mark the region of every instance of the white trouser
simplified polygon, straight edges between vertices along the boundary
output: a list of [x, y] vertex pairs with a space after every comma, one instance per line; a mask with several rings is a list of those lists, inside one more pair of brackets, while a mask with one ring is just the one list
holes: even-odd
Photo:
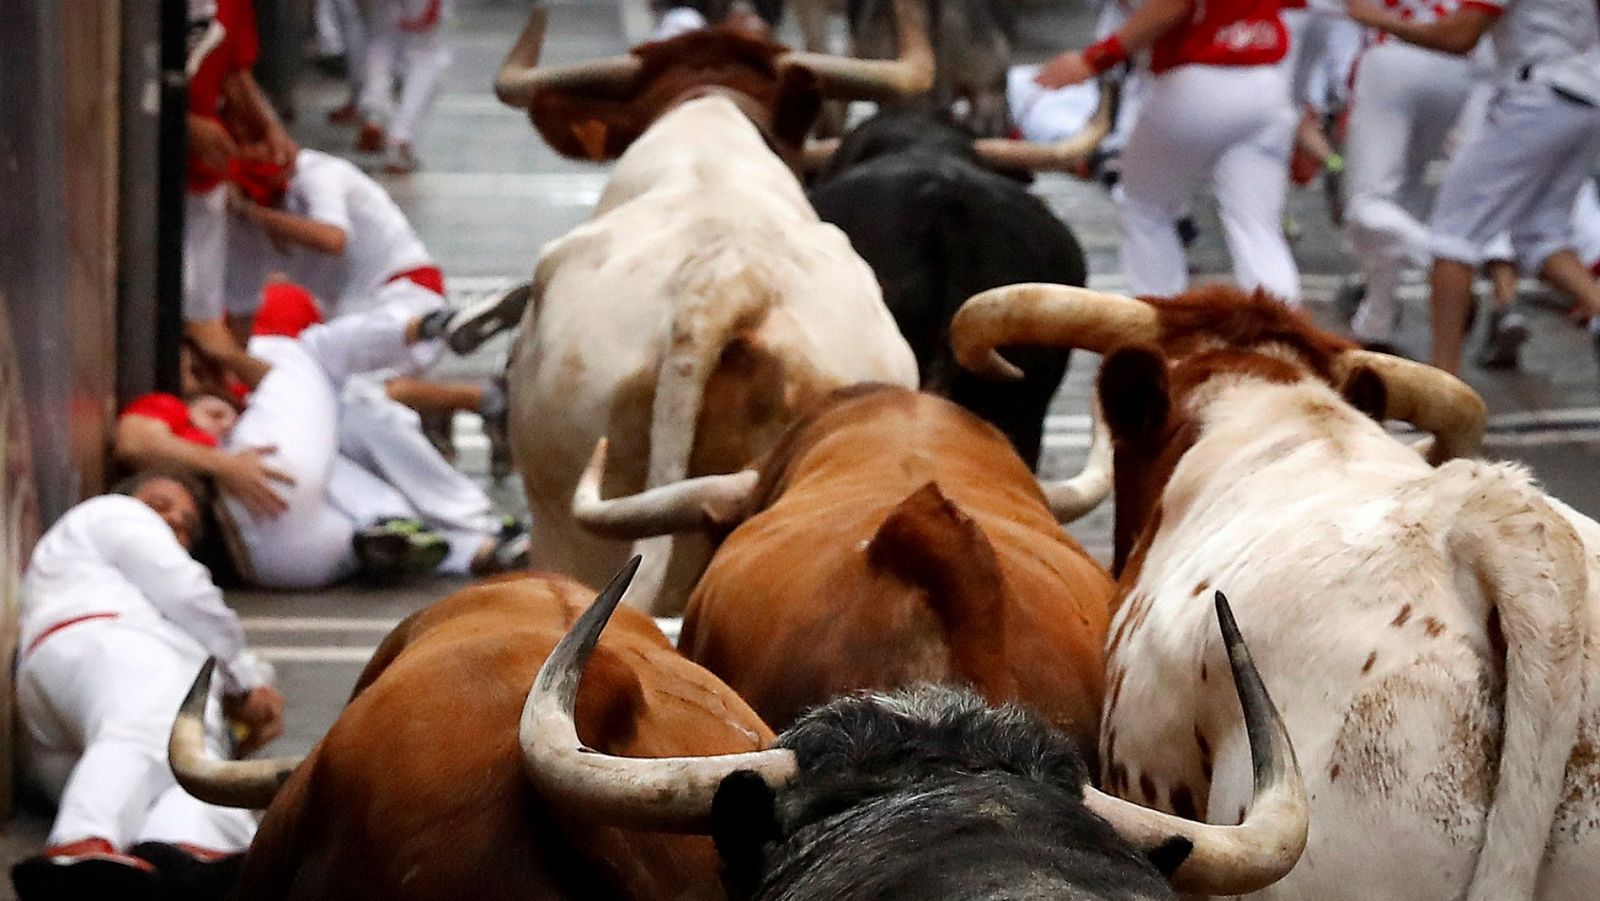
[[[387, 124], [389, 138], [398, 143], [412, 143], [421, 120], [435, 98], [440, 80], [453, 61], [453, 51], [448, 41], [448, 23], [444, 21], [427, 30], [412, 32], [402, 30], [398, 23], [405, 14], [399, 2], [387, 0], [374, 5], [366, 57], [366, 69], [360, 104], [365, 119]], [[402, 82], [398, 110], [392, 100], [397, 64]]]
[[1289, 51], [1282, 63], [1288, 73], [1291, 97], [1297, 108], [1308, 106], [1321, 115], [1342, 107], [1348, 95], [1350, 72], [1364, 40], [1362, 27], [1346, 16], [1300, 8], [1281, 10], [1281, 16], [1290, 35]]
[[328, 488], [338, 450], [338, 395], [351, 375], [387, 367], [410, 369], [411, 356], [404, 340], [404, 324], [380, 313], [347, 317], [306, 329], [299, 338], [256, 336], [249, 343], [248, 352], [273, 366], [255, 390], [226, 443], [230, 451], [258, 447], [276, 448], [267, 461], [294, 477], [295, 485], [275, 485], [289, 508], [276, 517], [253, 517], [235, 498], [225, 498], [256, 581], [267, 588], [308, 588], [324, 586], [353, 574], [357, 565], [350, 541], [357, 525], [329, 501]]
[[1286, 80], [1279, 66], [1234, 67], [1185, 65], [1153, 77], [1122, 159], [1122, 267], [1132, 293], [1166, 297], [1183, 291], [1187, 283], [1186, 257], [1174, 226], [1206, 179], [1211, 179], [1238, 283], [1247, 290], [1260, 287], [1294, 306], [1300, 301], [1299, 275], [1281, 228], [1289, 150], [1296, 119], [1288, 101]]
[[1424, 177], [1428, 164], [1445, 156], [1447, 142], [1475, 85], [1474, 65], [1468, 58], [1426, 50], [1395, 40], [1372, 46], [1362, 58], [1356, 80], [1346, 141], [1346, 231], [1363, 273], [1367, 293], [1351, 325], [1356, 338], [1367, 342], [1392, 338], [1397, 286], [1406, 265], [1426, 265], [1429, 257], [1428, 230], [1422, 219], [1429, 199]]
[[349, 382], [342, 396], [339, 437], [341, 454], [369, 472], [390, 491], [398, 490], [415, 517], [447, 536], [451, 552], [439, 568], [445, 572], [466, 573], [477, 551], [500, 529], [490, 499], [474, 482], [451, 466], [423, 434], [419, 414], [387, 396], [381, 381], [360, 377]]
[[[374, 327], [386, 331], [391, 328], [402, 328], [412, 319], [445, 307], [447, 302], [444, 297], [407, 279], [394, 279], [379, 286], [376, 290], [366, 291], [353, 286], [339, 297], [334, 309], [330, 313], [331, 318], [341, 321], [352, 316], [375, 316]], [[408, 368], [417, 371], [427, 369], [439, 360], [443, 353], [443, 343], [438, 341], [424, 341], [410, 345]]]
[[347, 78], [352, 90], [352, 98], [359, 98], [365, 69], [365, 54], [367, 42], [366, 26], [357, 0], [316, 0], [314, 15], [320, 51], [327, 56], [345, 55]]
[[[1573, 220], [1573, 243], [1580, 260], [1600, 275], [1600, 194], [1592, 177], [1581, 187], [1574, 205]], [[1541, 269], [1544, 262], [1542, 259], [1536, 262]]]
[[189, 321], [208, 321], [224, 318], [224, 309], [228, 216], [226, 208], [227, 196], [225, 185], [220, 185], [204, 193], [186, 193], [183, 258], [183, 306], [185, 319]]
[[[120, 618], [80, 622], [50, 635], [19, 660], [15, 686], [28, 776], [60, 805], [47, 844], [61, 844], [88, 838], [104, 838], [121, 851], [140, 841], [183, 842], [230, 853], [248, 846], [257, 825], [250, 812], [203, 804], [176, 785], [167, 762], [166, 747], [176, 711], [207, 655], [201, 646], [171, 624]], [[227, 757], [218, 680], [208, 705], [206, 741], [211, 754]]]
[[1518, 260], [1544, 260], [1557, 251], [1571, 247], [1573, 201], [1600, 154], [1600, 109], [1561, 98], [1547, 86], [1532, 81], [1500, 85], [1479, 129], [1451, 160], [1438, 193], [1430, 226], [1430, 246], [1437, 257], [1476, 266], [1486, 258], [1485, 249], [1500, 232], [1507, 232]]

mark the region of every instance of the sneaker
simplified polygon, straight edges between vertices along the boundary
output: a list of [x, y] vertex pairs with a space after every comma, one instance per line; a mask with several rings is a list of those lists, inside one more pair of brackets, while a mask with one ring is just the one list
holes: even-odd
[[245, 856], [244, 852], [224, 852], [183, 843], [151, 842], [139, 843], [130, 849], [130, 854], [154, 865], [161, 877], [166, 897], [175, 901], [207, 901], [231, 897], [240, 879]]
[[530, 567], [531, 537], [526, 529], [515, 517], [506, 516], [492, 547], [488, 547], [473, 560], [470, 568], [471, 576], [482, 577], [516, 571], [526, 570]]
[[460, 356], [471, 353], [493, 336], [518, 325], [531, 296], [531, 282], [522, 282], [490, 295], [478, 302], [462, 308], [452, 316], [444, 331], [444, 339], [452, 351]]
[[109, 841], [101, 838], [91, 838], [48, 847], [39, 854], [16, 863], [12, 868], [12, 879], [19, 901], [97, 901], [114, 898], [120, 901], [151, 901], [162, 896], [162, 880], [157, 868], [146, 860], [116, 851]]
[[383, 170], [387, 173], [393, 175], [405, 175], [413, 173], [418, 169], [420, 164], [411, 145], [406, 142], [398, 142], [390, 146], [383, 165]]
[[1498, 311], [1491, 312], [1483, 345], [1475, 359], [1476, 364], [1485, 369], [1499, 370], [1517, 368], [1519, 347], [1528, 339], [1529, 331], [1525, 318], [1514, 310], [1504, 312]]
[[352, 539], [354, 551], [360, 564], [360, 574], [369, 581], [380, 584], [392, 582], [405, 577], [435, 571], [449, 553], [448, 540], [415, 519], [394, 517], [382, 520], [357, 532]]
[[453, 464], [457, 458], [457, 449], [454, 442], [453, 430], [454, 414], [448, 410], [440, 412], [419, 412], [419, 417], [423, 434], [445, 460]]
[[361, 126], [354, 148], [359, 152], [368, 153], [380, 153], [384, 151], [386, 143], [386, 135], [383, 127], [374, 122], [364, 121]]

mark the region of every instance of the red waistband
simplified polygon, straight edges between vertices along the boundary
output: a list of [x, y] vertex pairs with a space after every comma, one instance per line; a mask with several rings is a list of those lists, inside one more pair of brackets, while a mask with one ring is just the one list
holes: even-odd
[[25, 654], [33, 652], [49, 637], [66, 628], [87, 621], [118, 618], [120, 614], [109, 612], [102, 612], [82, 615], [55, 623], [35, 637], [25, 650]]
[[408, 280], [441, 296], [445, 296], [444, 279], [442, 271], [436, 266], [426, 265], [397, 273], [388, 279], [390, 283], [401, 280]]

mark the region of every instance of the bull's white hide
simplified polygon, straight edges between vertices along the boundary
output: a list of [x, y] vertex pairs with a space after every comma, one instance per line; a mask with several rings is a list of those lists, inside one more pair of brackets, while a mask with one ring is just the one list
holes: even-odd
[[[768, 148], [758, 131], [729, 99], [711, 95], [683, 103], [659, 119], [622, 155], [590, 221], [544, 247], [534, 274], [534, 293], [509, 364], [513, 448], [531, 508], [534, 564], [599, 586], [631, 551], [628, 543], [597, 539], [574, 523], [568, 509], [575, 484], [599, 437], [611, 439], [605, 496], [628, 493], [698, 474], [687, 471], [698, 423], [703, 433], [729, 421], [730, 410], [699, 410], [700, 390], [730, 337], [737, 334], [782, 360], [782, 398], [797, 405], [822, 390], [871, 380], [916, 387], [918, 374], [913, 356], [884, 305], [874, 275], [839, 230], [818, 220], [796, 178]], [[710, 551], [701, 545], [652, 609], [668, 613], [680, 609], [690, 586]], [[661, 563], [659, 539], [647, 552], [647, 566]], [[629, 603], [648, 603], [652, 592], [635, 590]], [[749, 460], [717, 461], [731, 471]]]
[[[1297, 867], [1283, 882], [1253, 897], [1310, 901], [1508, 899], [1593, 899], [1600, 885], [1600, 526], [1543, 494], [1517, 466], [1458, 460], [1435, 469], [1319, 384], [1271, 385], [1251, 380], [1227, 380], [1207, 394], [1200, 439], [1180, 463], [1162, 495], [1159, 530], [1112, 626], [1112, 638], [1126, 631], [1108, 663], [1108, 703], [1100, 737], [1107, 772], [1125, 766], [1126, 796], [1142, 801], [1148, 786], [1165, 805], [1179, 786], [1190, 788], [1211, 822], [1234, 823], [1250, 795], [1248, 751], [1211, 610], [1211, 591], [1225, 591], [1295, 744], [1311, 800], [1310, 844]], [[1495, 607], [1511, 650], [1505, 673], [1486, 624]], [[1204, 800], [1203, 745], [1215, 756], [1208, 804]], [[1479, 859], [1492, 809], [1500, 842]], [[1506, 772], [1497, 777], [1502, 729], [1506, 729]]]

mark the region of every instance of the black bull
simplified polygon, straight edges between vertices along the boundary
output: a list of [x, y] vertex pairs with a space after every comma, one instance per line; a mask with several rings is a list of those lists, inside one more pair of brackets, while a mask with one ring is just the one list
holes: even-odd
[[948, 397], [1001, 429], [1032, 468], [1037, 468], [1046, 410], [1066, 371], [1069, 353], [1052, 348], [1013, 348], [1006, 353], [1027, 375], [1020, 383], [995, 383], [967, 373], [956, 361], [947, 341], [950, 322], [964, 300], [985, 289], [1025, 282], [1049, 282], [1082, 287], [1086, 279], [1085, 255], [1073, 234], [1022, 182], [984, 167], [975, 156], [973, 136], [941, 114], [923, 109], [902, 109], [883, 113], [849, 133], [811, 189], [811, 200], [821, 218], [838, 226], [878, 276], [887, 306], [916, 355], [923, 389]]

